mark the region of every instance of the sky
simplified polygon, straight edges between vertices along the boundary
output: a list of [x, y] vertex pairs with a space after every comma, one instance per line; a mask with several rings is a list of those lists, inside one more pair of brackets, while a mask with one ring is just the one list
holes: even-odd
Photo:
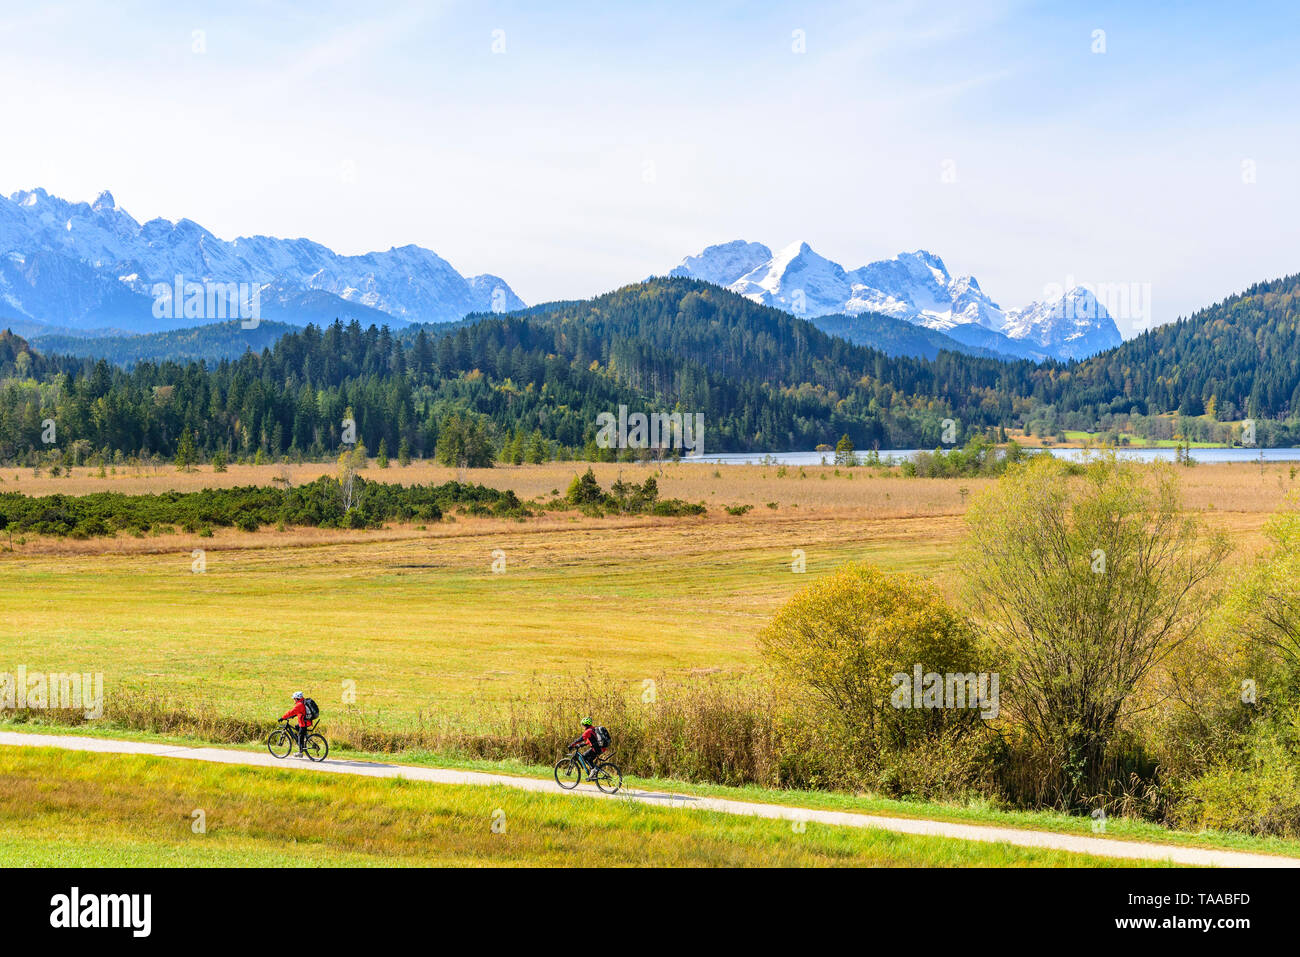
[[0, 2], [0, 194], [40, 186], [66, 199], [90, 201], [105, 188], [137, 219], [188, 217], [226, 239], [255, 234], [310, 238], [348, 255], [414, 243], [433, 249], [464, 274], [499, 274], [528, 302], [591, 296], [669, 269], [707, 245], [739, 238], [778, 247], [800, 240], [849, 269], [918, 248], [939, 254], [954, 275], [970, 274], [1004, 307], [1020, 306], [1069, 281], [1131, 287], [1145, 306], [1116, 317], [1123, 333], [1187, 315], [1257, 281], [1300, 271], [1295, 222], [1300, 195], [1299, 4], [960, 2], [755, 3], [749, 2], [570, 3], [561, 10], [534, 3], [129, 2]]

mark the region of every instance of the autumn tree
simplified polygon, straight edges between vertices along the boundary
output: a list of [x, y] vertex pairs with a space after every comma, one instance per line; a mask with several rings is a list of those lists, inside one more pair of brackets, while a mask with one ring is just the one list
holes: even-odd
[[891, 698], [896, 688], [895, 675], [904, 674], [910, 679], [917, 664], [926, 672], [964, 674], [980, 671], [975, 635], [964, 617], [946, 603], [931, 583], [905, 574], [892, 574], [868, 564], [847, 564], [800, 591], [784, 605], [759, 635], [759, 648], [780, 677], [826, 711], [835, 733], [845, 735], [859, 747], [871, 749], [903, 745], [913, 734], [957, 716], [898, 709]]
[[1211, 606], [1203, 594], [1227, 552], [1222, 537], [1207, 534], [1196, 517], [1184, 513], [1173, 468], [1120, 461], [1112, 453], [1078, 466], [1043, 454], [1013, 468], [995, 486], [976, 498], [966, 516], [970, 531], [961, 557], [974, 612], [1010, 672], [1002, 682], [1003, 708], [1028, 738], [1044, 772], [1044, 784], [1055, 804], [1079, 806], [1100, 786], [1110, 743], [1133, 708], [1134, 691], [1161, 661], [1201, 626]]

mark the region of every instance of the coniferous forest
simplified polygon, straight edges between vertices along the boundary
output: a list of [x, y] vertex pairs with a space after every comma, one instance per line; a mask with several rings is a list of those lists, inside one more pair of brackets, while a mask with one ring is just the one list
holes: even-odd
[[[1293, 419], [1300, 399], [1300, 276], [1266, 283], [1082, 362], [1037, 364], [942, 352], [932, 359], [896, 357], [825, 334], [807, 321], [694, 280], [657, 278], [586, 301], [551, 304], [504, 316], [475, 316], [454, 324], [414, 326], [399, 332], [352, 323], [290, 330], [259, 351], [217, 361], [140, 360], [126, 367], [101, 359], [40, 352], [10, 332], [0, 335], [0, 462], [33, 462], [57, 449], [74, 464], [148, 456], [272, 460], [283, 456], [321, 459], [338, 454], [354, 421], [356, 442], [390, 456], [433, 457], [460, 464], [613, 456], [595, 444], [597, 414], [618, 410], [704, 413], [704, 452], [808, 450], [847, 435], [858, 450], [937, 447], [947, 418], [956, 422], [957, 441], [1049, 419], [1055, 427], [1102, 430], [1130, 417], [1176, 414], [1228, 421], [1255, 417], [1261, 444], [1286, 445], [1298, 441]], [[226, 326], [219, 334], [237, 337], [238, 326]]]

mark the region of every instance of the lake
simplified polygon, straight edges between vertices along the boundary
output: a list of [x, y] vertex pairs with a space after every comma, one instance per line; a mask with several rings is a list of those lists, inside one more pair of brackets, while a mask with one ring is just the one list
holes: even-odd
[[[705, 454], [697, 458], [691, 457], [682, 460], [725, 465], [766, 464], [799, 466], [812, 466], [834, 463], [834, 452], [805, 451], [799, 452]], [[1251, 449], [1247, 448], [1194, 448], [1189, 451], [1192, 459], [1199, 463], [1257, 463], [1262, 453], [1265, 462], [1300, 462], [1300, 448]], [[1120, 458], [1142, 461], [1174, 461], [1177, 449], [1172, 448], [1121, 448], [1114, 450]], [[1044, 450], [1055, 456], [1070, 460], [1076, 460], [1095, 450], [1053, 447]], [[920, 450], [883, 450], [879, 453], [882, 461], [891, 460], [897, 463], [916, 455]]]

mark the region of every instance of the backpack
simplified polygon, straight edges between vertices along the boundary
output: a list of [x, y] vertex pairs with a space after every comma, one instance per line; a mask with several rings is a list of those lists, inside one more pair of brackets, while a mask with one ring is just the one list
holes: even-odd
[[594, 727], [593, 739], [596, 746], [603, 749], [609, 747], [611, 740], [611, 735], [607, 728], [600, 726]]
[[306, 697], [303, 701], [305, 712], [305, 717], [308, 722], [313, 722], [317, 720], [320, 714], [320, 709], [313, 699]]

